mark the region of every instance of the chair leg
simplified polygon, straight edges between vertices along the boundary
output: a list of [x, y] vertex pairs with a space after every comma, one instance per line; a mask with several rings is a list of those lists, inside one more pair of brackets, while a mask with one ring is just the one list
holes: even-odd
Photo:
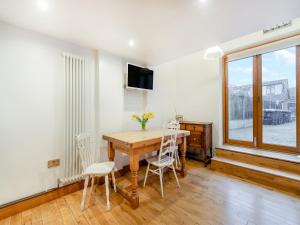
[[81, 205], [81, 210], [84, 210], [85, 209], [86, 195], [88, 184], [89, 180], [89, 176], [86, 176], [85, 180], [83, 193]]
[[180, 187], [179, 180], [178, 179], [174, 165], [172, 163], [172, 169], [177, 183], [177, 186]]
[[178, 153], [175, 149], [175, 167], [178, 168], [178, 163], [177, 158], [178, 154], [176, 153]]
[[105, 178], [106, 194], [107, 205], [107, 209], [110, 209], [109, 192], [109, 182], [108, 175], [106, 175]]
[[179, 167], [181, 167], [181, 160], [177, 151], [177, 155]]
[[116, 188], [116, 182], [114, 172], [114, 168], [111, 173], [112, 177], [113, 185], [115, 193], [117, 191]]
[[178, 155], [178, 150], [176, 150], [176, 161], [175, 159], [176, 163], [176, 168], [179, 168], [181, 165], [179, 154]]
[[143, 187], [145, 187], [148, 175], [150, 166], [150, 163], [148, 162], [146, 173], [145, 175]]
[[91, 183], [91, 185], [89, 197], [89, 204], [91, 200], [94, 187], [95, 176], [92, 176]]
[[160, 179], [161, 193], [162, 199], [164, 197], [163, 184], [163, 171], [162, 170], [164, 169], [160, 168], [159, 169], [159, 175]]

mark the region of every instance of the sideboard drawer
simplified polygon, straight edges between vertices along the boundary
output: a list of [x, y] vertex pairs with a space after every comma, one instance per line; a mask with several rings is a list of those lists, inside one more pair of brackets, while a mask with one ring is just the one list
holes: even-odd
[[203, 126], [201, 125], [194, 125], [194, 131], [199, 132], [203, 132]]
[[180, 128], [181, 130], [185, 130], [186, 129], [186, 125], [184, 124], [180, 124]]
[[186, 130], [188, 130], [194, 132], [192, 131], [199, 132], [203, 132], [203, 126], [199, 125], [197, 125], [187, 124], [186, 126]]

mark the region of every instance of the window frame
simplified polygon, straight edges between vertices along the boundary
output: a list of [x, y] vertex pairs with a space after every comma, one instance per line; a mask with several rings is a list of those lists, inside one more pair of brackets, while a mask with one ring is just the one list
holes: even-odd
[[[229, 102], [228, 95], [229, 91], [228, 86], [228, 64], [227, 57], [223, 57], [223, 63], [227, 66], [223, 67], [224, 69], [224, 75], [223, 90], [225, 90], [225, 98], [223, 98], [225, 104], [223, 104], [225, 109], [224, 108], [225, 116], [224, 114], [225, 121], [224, 125], [225, 129], [225, 136], [224, 134], [226, 144], [235, 145], [237, 145], [249, 147], [255, 147], [255, 145], [254, 141], [247, 141], [239, 140], [229, 139], [229, 129], [228, 131], [229, 125], [229, 119], [228, 108], [229, 110], [228, 103]], [[252, 92], [253, 99], [254, 101], [254, 96], [256, 96], [256, 92], [255, 85], [257, 79], [256, 78], [256, 71], [254, 71], [256, 60], [254, 57], [252, 61], [253, 71], [253, 78], [252, 85], [253, 83]], [[256, 123], [257, 119], [255, 118], [256, 112], [256, 108], [254, 103], [253, 105], [253, 137], [255, 137], [256, 129]]]
[[[229, 124], [228, 105], [228, 92], [229, 94], [228, 85], [228, 62], [227, 58], [229, 54], [224, 55], [222, 59], [222, 66], [223, 70], [222, 77], [222, 86], [223, 120], [223, 144], [235, 145], [240, 146], [257, 148], [259, 149], [274, 150], [292, 153], [300, 153], [300, 45], [295, 45], [296, 51], [296, 147], [263, 143], [263, 136], [262, 105], [263, 94], [262, 77], [262, 53], [249, 57], [253, 57], [253, 123], [253, 142], [249, 141], [235, 140], [229, 139], [229, 129], [228, 122]], [[254, 46], [254, 48], [258, 46]]]

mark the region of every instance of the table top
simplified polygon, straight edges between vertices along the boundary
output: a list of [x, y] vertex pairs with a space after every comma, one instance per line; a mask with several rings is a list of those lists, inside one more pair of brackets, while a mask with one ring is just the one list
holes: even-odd
[[209, 125], [213, 123], [211, 122], [201, 122], [197, 121], [199, 122], [195, 121], [179, 121], [180, 124], [194, 124], [198, 125], [196, 124], [201, 125]]
[[[123, 142], [127, 144], [135, 144], [141, 142], [149, 141], [157, 139], [161, 139], [162, 136], [167, 136], [171, 134], [171, 131], [167, 129], [150, 129], [145, 131], [138, 130], [140, 131], [133, 131], [117, 132], [106, 134], [103, 135], [103, 139], [110, 141], [119, 141]], [[178, 137], [186, 136], [190, 136], [190, 132], [185, 130], [179, 130], [178, 133]]]

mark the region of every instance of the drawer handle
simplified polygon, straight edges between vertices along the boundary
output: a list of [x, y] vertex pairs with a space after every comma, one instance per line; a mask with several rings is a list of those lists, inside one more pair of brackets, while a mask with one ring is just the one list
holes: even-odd
[[192, 140], [196, 141], [196, 138], [195, 138]]

